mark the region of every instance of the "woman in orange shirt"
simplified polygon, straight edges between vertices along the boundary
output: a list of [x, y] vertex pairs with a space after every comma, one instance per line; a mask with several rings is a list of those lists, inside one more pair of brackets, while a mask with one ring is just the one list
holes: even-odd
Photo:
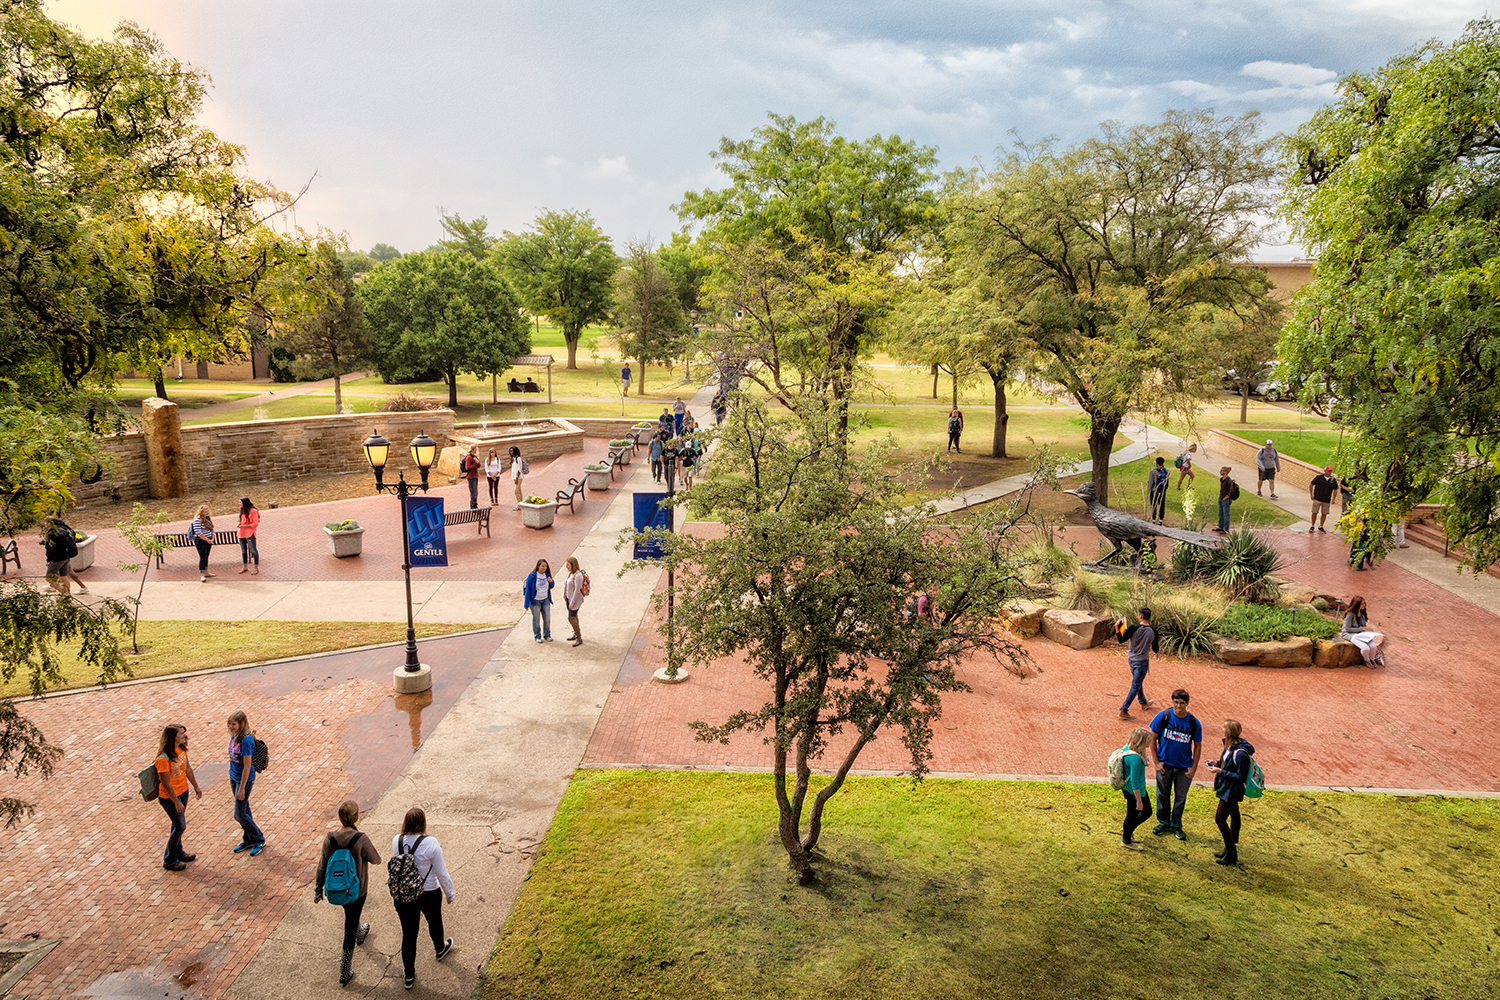
[[[260, 515], [249, 497], [242, 497], [238, 525], [238, 536], [242, 554], [242, 569], [238, 572], [243, 573], [250, 571], [257, 576], [259, 563], [256, 536]], [[250, 568], [253, 559], [253, 572]]]
[[182, 837], [185, 827], [189, 785], [200, 800], [202, 793], [188, 759], [186, 730], [182, 725], [170, 724], [163, 729], [156, 763], [159, 786], [159, 801], [171, 820], [172, 830], [164, 855], [163, 867], [170, 871], [182, 871], [197, 855], [184, 853], [182, 846]]

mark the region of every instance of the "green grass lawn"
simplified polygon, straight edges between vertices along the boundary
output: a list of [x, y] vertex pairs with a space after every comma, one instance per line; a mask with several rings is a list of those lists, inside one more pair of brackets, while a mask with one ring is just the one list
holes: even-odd
[[[145, 678], [404, 640], [404, 626], [396, 623], [276, 621], [141, 621], [137, 632], [142, 654], [132, 654], [128, 627], [121, 631], [121, 646], [134, 677]], [[60, 648], [66, 683], [51, 690], [93, 686], [97, 674], [76, 659], [76, 646]], [[465, 624], [417, 624], [416, 629], [419, 638], [473, 630], [476, 626]], [[11, 683], [0, 683], [0, 698], [31, 694], [29, 686], [19, 674]]]
[[1494, 841], [1500, 802], [1272, 792], [1244, 809], [1239, 868], [1215, 866], [1211, 794], [1196, 788], [1189, 799], [1186, 843], [1147, 836], [1144, 853], [1120, 848], [1121, 794], [1104, 786], [965, 781], [856, 778], [834, 799], [826, 818], [815, 885], [798, 886], [778, 841], [769, 776], [683, 772], [581, 771], [576, 774], [490, 957], [475, 995], [487, 998], [975, 998], [1299, 998], [1480, 998], [1500, 992], [1496, 937]]
[[[856, 433], [855, 440], [875, 435], [894, 434], [898, 444], [898, 459], [908, 461], [937, 452], [947, 454], [947, 408], [856, 406], [854, 410], [868, 423]], [[1009, 410], [1006, 453], [1015, 457], [1027, 458], [1035, 451], [1027, 437], [1053, 445], [1054, 453], [1073, 462], [1088, 458], [1087, 425], [1080, 423], [1077, 410]], [[966, 425], [961, 438], [964, 459], [976, 462], [1000, 462], [989, 457], [994, 428], [994, 407], [966, 406], [963, 410]], [[1115, 447], [1125, 443], [1125, 439], [1117, 435]]]
[[1338, 426], [1316, 414], [1265, 404], [1250, 406], [1246, 423], [1239, 423], [1239, 408], [1237, 404], [1230, 406], [1209, 406], [1200, 411], [1195, 417], [1192, 429], [1181, 419], [1162, 420], [1153, 418], [1149, 422], [1179, 436], [1191, 439], [1202, 434], [1207, 429], [1218, 429], [1252, 441], [1263, 441], [1272, 432], [1299, 431], [1338, 431]]
[[[1111, 468], [1109, 475], [1109, 497], [1107, 506], [1143, 517], [1147, 516], [1146, 483], [1156, 455], [1164, 456], [1171, 476], [1166, 501], [1166, 521], [1168, 526], [1181, 527], [1184, 522], [1182, 503], [1185, 492], [1192, 489], [1197, 499], [1195, 518], [1201, 530], [1210, 530], [1217, 525], [1219, 479], [1216, 471], [1195, 466], [1196, 477], [1180, 491], [1176, 489], [1179, 473], [1172, 465], [1173, 456], [1165, 451], [1158, 451], [1153, 456]], [[1296, 523], [1298, 517], [1255, 495], [1254, 483], [1240, 482], [1241, 497], [1231, 505], [1233, 528], [1281, 528]], [[1064, 489], [1071, 489], [1092, 477], [1078, 476], [1061, 480]]]
[[[251, 397], [257, 394], [261, 390], [246, 391], [242, 383], [240, 392], [199, 391], [195, 386], [192, 390], [176, 387], [168, 389], [169, 398], [183, 410], [191, 410], [215, 404], [234, 401]], [[132, 409], [138, 409], [144, 400], [155, 396], [154, 390], [121, 389], [116, 393], [116, 397], [123, 406]]]
[[[209, 380], [187, 379], [179, 381], [167, 377], [165, 385], [169, 397], [175, 398], [176, 392], [181, 391], [200, 393], [224, 393], [233, 394], [246, 392], [248, 387], [255, 392], [260, 392], [268, 388], [277, 388], [277, 383], [251, 382], [236, 380]], [[122, 379], [117, 382], [117, 387], [122, 393], [129, 392], [154, 395], [154, 382], [149, 379]]]

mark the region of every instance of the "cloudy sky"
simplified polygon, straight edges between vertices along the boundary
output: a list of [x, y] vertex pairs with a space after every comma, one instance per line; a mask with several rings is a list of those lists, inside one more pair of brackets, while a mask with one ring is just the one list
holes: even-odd
[[[541, 208], [589, 210], [614, 239], [667, 238], [678, 225], [671, 207], [685, 191], [718, 183], [710, 153], [722, 135], [743, 139], [772, 111], [804, 119], [827, 115], [850, 138], [893, 133], [937, 147], [944, 168], [989, 160], [1013, 138], [1081, 141], [1103, 120], [1150, 121], [1172, 108], [1212, 107], [1225, 114], [1261, 110], [1269, 131], [1291, 131], [1331, 97], [1341, 74], [1378, 65], [1430, 38], [1453, 39], [1486, 8], [1479, 0], [1030, 0], [815, 0], [611, 2], [607, 0], [232, 0], [48, 0], [50, 15], [98, 37], [126, 18], [156, 33], [170, 52], [214, 78], [204, 124], [246, 148], [252, 174], [293, 192], [311, 183], [296, 213], [299, 225], [346, 232], [353, 248], [387, 242], [406, 252], [440, 238], [439, 209], [488, 218], [491, 232], [523, 229]], [[1296, 248], [1266, 246], [1258, 257], [1288, 257]]]

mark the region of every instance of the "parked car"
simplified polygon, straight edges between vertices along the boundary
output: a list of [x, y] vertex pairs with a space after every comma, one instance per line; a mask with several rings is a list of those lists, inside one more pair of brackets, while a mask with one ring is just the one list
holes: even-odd
[[1262, 381], [1253, 389], [1252, 395], [1260, 396], [1271, 402], [1277, 402], [1283, 400], [1295, 399], [1296, 395], [1280, 383], [1273, 381]]

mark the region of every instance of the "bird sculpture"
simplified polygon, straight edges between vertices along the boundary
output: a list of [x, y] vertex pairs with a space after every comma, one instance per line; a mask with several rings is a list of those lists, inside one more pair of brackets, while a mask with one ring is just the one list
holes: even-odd
[[[1103, 536], [1114, 544], [1114, 550], [1091, 565], [1100, 566], [1120, 563], [1128, 558], [1129, 566], [1139, 566], [1142, 556], [1143, 540], [1149, 537], [1154, 552], [1154, 538], [1160, 536], [1206, 548], [1217, 548], [1222, 540], [1212, 535], [1159, 525], [1123, 512], [1111, 509], [1098, 501], [1094, 484], [1091, 480], [1067, 492], [1085, 502], [1089, 516]], [[1134, 554], [1126, 553], [1124, 547], [1128, 543], [1134, 550]]]

